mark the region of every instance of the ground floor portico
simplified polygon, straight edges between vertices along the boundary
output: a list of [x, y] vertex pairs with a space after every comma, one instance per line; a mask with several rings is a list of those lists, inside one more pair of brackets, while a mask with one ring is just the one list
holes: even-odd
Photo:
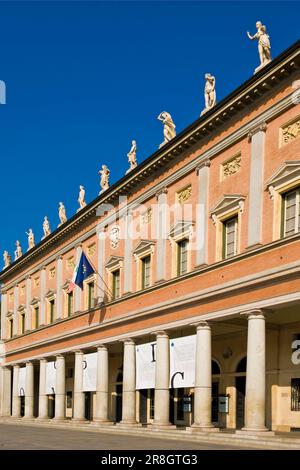
[[[300, 306], [296, 303], [270, 309], [256, 309], [243, 311], [230, 317], [187, 324], [173, 328], [163, 324], [163, 329], [145, 334], [132, 335], [121, 340], [112, 338], [106, 341], [67, 350], [62, 350], [37, 358], [34, 353], [25, 360], [10, 362], [8, 356], [0, 371], [1, 401], [0, 408], [1, 416], [12, 420], [61, 422], [65, 420], [79, 423], [87, 421], [100, 425], [140, 426], [162, 429], [174, 429], [184, 427], [191, 432], [218, 432], [219, 428], [246, 433], [267, 433], [271, 431], [296, 431], [300, 429], [300, 359]], [[170, 380], [170, 346], [177, 338], [195, 338], [194, 385], [189, 387], [172, 387]], [[137, 387], [137, 347], [148, 343], [155, 344], [153, 362], [149, 367], [154, 367], [154, 385], [148, 388]], [[85, 369], [89, 369], [92, 359], [96, 361], [92, 376], [86, 375]], [[178, 374], [184, 375], [185, 371], [178, 370]]]

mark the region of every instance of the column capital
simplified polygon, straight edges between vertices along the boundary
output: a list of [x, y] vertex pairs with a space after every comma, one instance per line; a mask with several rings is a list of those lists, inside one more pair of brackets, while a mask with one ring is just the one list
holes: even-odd
[[102, 350], [108, 350], [108, 344], [100, 344], [96, 346], [97, 351]]
[[84, 352], [81, 350], [79, 349], [74, 351], [75, 355], [84, 355]]
[[151, 333], [151, 335], [153, 335], [157, 337], [169, 337], [168, 333], [166, 331], [162, 330], [158, 330]]
[[47, 363], [48, 362], [47, 359], [42, 357], [43, 358], [39, 358], [40, 363]]
[[135, 340], [131, 338], [124, 338], [126, 339], [122, 339], [119, 341], [125, 344], [131, 344], [135, 345]]
[[199, 172], [202, 168], [207, 167], [209, 168], [211, 166], [211, 162], [210, 159], [206, 159], [204, 160], [197, 165], [196, 170], [195, 168], [197, 174], [199, 174]]
[[263, 310], [261, 309], [254, 309], [250, 310], [243, 312], [240, 313], [241, 316], [246, 316], [248, 320], [251, 319], [265, 319], [265, 315]]
[[56, 359], [65, 359], [65, 356], [62, 354], [57, 354], [56, 357]]
[[192, 327], [193, 325], [196, 329], [196, 331], [203, 330], [211, 330], [210, 322], [209, 324], [208, 322], [203, 320], [204, 321], [201, 321], [191, 324]]
[[253, 136], [258, 132], [265, 132], [267, 129], [267, 123], [264, 121], [263, 121], [251, 129], [248, 134], [248, 142], [251, 142]]
[[20, 368], [20, 364], [15, 364], [14, 363], [13, 368], [15, 369], [19, 368], [18, 369]]
[[158, 199], [160, 195], [165, 194], [169, 193], [168, 192], [168, 191], [167, 187], [165, 187], [156, 192], [156, 199]]

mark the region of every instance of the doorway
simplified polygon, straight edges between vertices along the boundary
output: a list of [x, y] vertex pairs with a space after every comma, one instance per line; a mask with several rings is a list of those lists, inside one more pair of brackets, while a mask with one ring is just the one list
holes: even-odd
[[240, 429], [244, 427], [245, 413], [245, 405], [246, 383], [246, 377], [247, 359], [245, 356], [239, 363], [236, 369], [236, 373], [243, 374], [245, 375], [240, 375], [235, 378], [236, 396], [236, 429]]
[[122, 419], [122, 405], [123, 385], [123, 373], [121, 370], [118, 374], [116, 382], [115, 394], [116, 400], [116, 422], [120, 422]]

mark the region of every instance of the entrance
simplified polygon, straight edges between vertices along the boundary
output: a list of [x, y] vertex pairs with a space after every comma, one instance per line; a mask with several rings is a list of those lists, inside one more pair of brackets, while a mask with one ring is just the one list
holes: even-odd
[[[236, 429], [240, 429], [244, 426], [245, 410], [245, 403], [246, 381], [246, 375], [236, 376], [235, 382], [236, 390]], [[239, 363], [237, 367], [236, 372], [241, 373], [246, 373], [247, 362], [247, 358], [245, 356]]]
[[120, 422], [122, 419], [122, 405], [123, 385], [123, 373], [120, 371], [118, 374], [116, 383], [116, 387], [115, 391], [116, 395], [116, 422]]
[[148, 394], [148, 390], [146, 389], [144, 390], [140, 390], [140, 410], [139, 415], [140, 423], [145, 424], [147, 424], [147, 410]]
[[92, 415], [91, 410], [92, 400], [92, 396], [91, 392], [85, 392], [85, 419], [89, 421], [91, 421]]

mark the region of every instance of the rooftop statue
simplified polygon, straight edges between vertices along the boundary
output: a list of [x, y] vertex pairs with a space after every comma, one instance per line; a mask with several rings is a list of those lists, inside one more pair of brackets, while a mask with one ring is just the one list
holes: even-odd
[[45, 216], [43, 224], [43, 230], [44, 234], [42, 239], [43, 239], [50, 235], [51, 233], [50, 224], [47, 216]]
[[208, 111], [216, 105], [216, 89], [215, 84], [216, 86], [216, 81], [215, 77], [208, 73], [205, 74], [205, 79], [206, 81], [204, 90], [205, 104], [205, 109], [201, 112], [201, 116], [202, 115]]
[[271, 60], [271, 56], [270, 51], [271, 47], [270, 44], [270, 40], [269, 36], [266, 32], [266, 26], [262, 25], [262, 24], [259, 20], [256, 24], [257, 31], [255, 35], [251, 36], [249, 32], [247, 32], [249, 39], [254, 40], [258, 40], [258, 49], [260, 61], [260, 66], [255, 69], [255, 73], [264, 66], [268, 64]]
[[28, 250], [26, 251], [32, 250], [30, 249], [34, 248], [35, 244], [35, 240], [33, 232], [31, 228], [28, 230], [30, 231], [25, 233], [28, 235]]
[[11, 257], [8, 252], [9, 251], [4, 251], [3, 257], [4, 261], [4, 269], [10, 266], [11, 262]]
[[81, 184], [80, 186], [80, 190], [78, 200], [79, 206], [80, 206], [78, 210], [76, 211], [78, 212], [84, 208], [87, 204], [85, 200], [85, 189]]
[[64, 205], [63, 202], [60, 202], [59, 205], [59, 215], [60, 223], [58, 227], [59, 227], [65, 223], [67, 222], [66, 210]]
[[172, 139], [176, 136], [176, 127], [173, 121], [171, 116], [168, 112], [164, 111], [162, 112], [161, 112], [157, 119], [163, 122], [164, 126], [163, 134], [164, 136], [164, 141], [160, 144], [159, 148], [160, 148], [166, 144]]
[[22, 255], [22, 249], [19, 241], [17, 239], [16, 244], [16, 249], [14, 253], [15, 255], [15, 261], [21, 257]]
[[137, 144], [135, 140], [132, 140], [132, 146], [128, 154], [127, 155], [130, 166], [126, 173], [126, 174], [133, 170], [133, 169], [137, 167], [137, 159], [136, 155], [137, 151]]
[[101, 190], [99, 194], [101, 194], [109, 188], [109, 181], [110, 171], [107, 167], [106, 165], [102, 165], [102, 169], [99, 171], [100, 179], [100, 184]]

